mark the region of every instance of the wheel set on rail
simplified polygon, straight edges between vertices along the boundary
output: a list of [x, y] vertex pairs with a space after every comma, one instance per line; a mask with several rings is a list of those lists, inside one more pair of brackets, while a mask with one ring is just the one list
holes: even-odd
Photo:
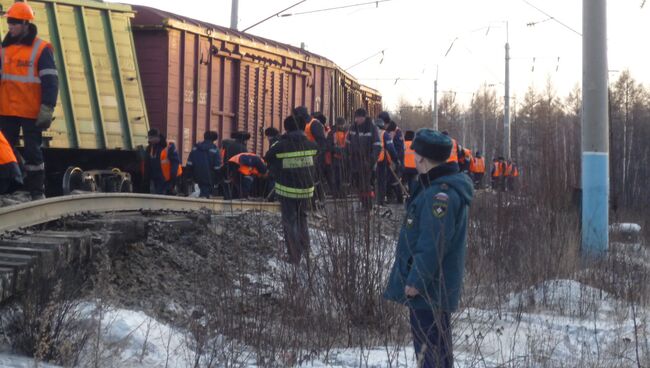
[[67, 167], [67, 169], [63, 176], [62, 185], [62, 191], [63, 195], [68, 195], [79, 191], [86, 192], [121, 193], [128, 193], [133, 192], [133, 182], [129, 173], [120, 170], [116, 168], [105, 170], [97, 170], [83, 171], [80, 167]]

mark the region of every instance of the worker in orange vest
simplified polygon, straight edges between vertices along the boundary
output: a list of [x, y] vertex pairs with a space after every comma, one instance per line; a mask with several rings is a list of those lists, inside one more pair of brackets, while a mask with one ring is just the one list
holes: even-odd
[[459, 144], [457, 140], [451, 137], [447, 131], [440, 132], [444, 135], [449, 136], [452, 141], [452, 150], [449, 157], [447, 161], [447, 163], [457, 163], [459, 166], [459, 171], [460, 169], [461, 160], [464, 158], [464, 151], [463, 147]]
[[470, 165], [469, 170], [471, 175], [472, 181], [473, 179], [475, 189], [479, 189], [486, 170], [485, 162], [485, 158], [481, 156], [481, 152], [477, 151], [474, 157], [470, 161]]
[[416, 183], [418, 174], [416, 166], [415, 153], [411, 146], [413, 140], [415, 136], [415, 132], [411, 130], [407, 130], [404, 135], [404, 141], [405, 148], [403, 162], [402, 181], [403, 179], [404, 184], [409, 191], [411, 194]]
[[10, 193], [19, 185], [23, 184], [22, 175], [17, 160], [12, 147], [0, 131], [0, 194]]
[[336, 118], [336, 123], [334, 129], [329, 132], [328, 137], [328, 152], [331, 158], [331, 166], [332, 172], [331, 187], [332, 193], [335, 197], [340, 198], [345, 197], [344, 184], [346, 182], [347, 170], [345, 163], [346, 163], [346, 150], [347, 126], [346, 121], [343, 117]]
[[233, 188], [233, 198], [246, 199], [252, 194], [256, 178], [257, 179], [262, 179], [267, 177], [268, 173], [267, 167], [263, 159], [258, 155], [251, 153], [240, 153], [229, 159], [228, 164], [230, 166], [231, 180]]
[[506, 165], [504, 157], [499, 157], [493, 160], [493, 166], [491, 171], [492, 185], [492, 190], [505, 191], [505, 177]]
[[15, 2], [5, 14], [9, 31], [2, 43], [0, 79], [0, 128], [6, 139], [14, 148], [18, 145], [21, 128], [24, 144], [23, 154], [25, 174], [24, 183], [33, 200], [44, 198], [45, 167], [41, 148], [43, 131], [49, 129], [53, 119], [53, 114], [58, 95], [58, 76], [51, 44], [37, 36], [37, 28], [33, 23], [35, 17], [32, 9], [26, 2]]
[[508, 160], [506, 164], [505, 176], [506, 186], [507, 191], [515, 191], [515, 183], [519, 175], [519, 171], [517, 166], [514, 161]]
[[150, 188], [150, 193], [166, 195], [171, 194], [175, 194], [176, 179], [182, 175], [182, 169], [179, 156], [174, 143], [167, 141], [165, 136], [161, 134], [157, 129], [151, 129], [148, 133], [147, 159], [145, 169], [145, 177], [149, 178]]

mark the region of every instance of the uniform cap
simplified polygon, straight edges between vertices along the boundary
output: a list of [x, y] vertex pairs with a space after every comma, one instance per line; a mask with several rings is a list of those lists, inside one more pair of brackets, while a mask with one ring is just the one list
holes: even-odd
[[366, 109], [360, 108], [356, 110], [354, 116], [357, 117], [366, 117], [367, 115], [367, 111], [365, 110]]
[[449, 158], [453, 145], [452, 141], [448, 136], [444, 135], [438, 131], [428, 128], [422, 128], [417, 131], [413, 140], [411, 147], [417, 154], [426, 158], [439, 162], [444, 162]]

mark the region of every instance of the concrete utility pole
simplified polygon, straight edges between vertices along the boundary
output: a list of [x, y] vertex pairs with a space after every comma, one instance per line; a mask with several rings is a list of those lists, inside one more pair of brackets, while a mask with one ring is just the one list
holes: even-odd
[[510, 60], [510, 50], [508, 32], [508, 24], [506, 21], [507, 39], [505, 46], [505, 85], [504, 108], [504, 157], [509, 160], [511, 152], [510, 145], [510, 116], [509, 112], [510, 108], [510, 70], [509, 66]]
[[437, 98], [438, 86], [437, 88], [438, 80], [438, 65], [436, 68], [436, 76], [434, 82], [434, 89], [433, 110], [433, 128], [434, 130], [438, 130], [438, 115]]
[[582, 132], [582, 254], [593, 256], [601, 256], [607, 251], [609, 238], [608, 234], [609, 194], [608, 89], [607, 32], [606, 7], [606, 0], [583, 0], [583, 70], [582, 91], [583, 97]]
[[238, 30], [238, 0], [232, 0], [231, 13], [231, 23], [230, 28], [234, 30]]

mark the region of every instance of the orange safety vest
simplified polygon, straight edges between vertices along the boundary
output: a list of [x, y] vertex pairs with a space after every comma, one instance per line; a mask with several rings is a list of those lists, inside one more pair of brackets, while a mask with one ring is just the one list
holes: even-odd
[[31, 119], [36, 119], [39, 113], [41, 104], [41, 81], [39, 77], [45, 75], [57, 75], [56, 69], [38, 70], [38, 61], [44, 49], [52, 46], [47, 42], [37, 37], [31, 46], [13, 44], [2, 49], [0, 53], [1, 62], [0, 71], [1, 75], [0, 88], [0, 116], [13, 116]]
[[17, 164], [17, 160], [11, 145], [9, 144], [4, 135], [0, 131], [0, 166], [7, 165], [13, 163]]
[[513, 169], [512, 176], [514, 177], [518, 177], [519, 175], [518, 167], [515, 165], [513, 165]]
[[494, 177], [499, 177], [503, 176], [504, 173], [503, 164], [499, 162], [496, 162], [495, 165], [495, 169], [492, 175]]
[[448, 161], [447, 159], [447, 163], [454, 163], [452, 162], [458, 163], [458, 143], [455, 139], [451, 138], [453, 143], [451, 152]]
[[470, 160], [470, 172], [475, 173], [485, 173], [485, 158], [483, 157], [477, 158], [475, 157]]
[[236, 155], [229, 159], [229, 162], [235, 163], [239, 166], [238, 170], [242, 175], [246, 176], [250, 176], [263, 177], [257, 169], [257, 168], [242, 164], [240, 160], [242, 156], [258, 156], [252, 153], [241, 153]]
[[384, 136], [385, 130], [381, 130], [379, 131], [381, 146], [381, 150], [378, 158], [378, 162], [384, 162], [386, 159], [388, 163], [392, 163], [392, 160], [389, 154], [388, 155], [385, 149], [385, 145]]
[[415, 152], [412, 148], [411, 145], [412, 145], [412, 141], [405, 141], [404, 165], [405, 168], [416, 169]]
[[508, 177], [512, 175], [513, 168], [512, 164], [507, 163], [505, 164], [506, 166], [504, 176]]
[[312, 142], [316, 142], [316, 140], [313, 134], [312, 133], [311, 128], [312, 124], [317, 120], [313, 118], [312, 119], [309, 123], [306, 124], [305, 129], [304, 131], [306, 135], [308, 140]]
[[[171, 143], [162, 150], [160, 156], [160, 160], [161, 170], [166, 182], [172, 180], [171, 173], [171, 163], [168, 157], [168, 150]], [[180, 177], [182, 174], [182, 168], [179, 163], [177, 171], [176, 177]]]
[[[340, 149], [344, 149], [346, 145], [347, 133], [343, 131], [336, 131], [334, 135], [334, 143], [335, 147]], [[342, 159], [343, 158], [342, 154], [338, 153], [334, 153], [334, 158], [338, 159]]]
[[470, 149], [466, 148], [464, 149], [463, 150], [464, 155], [463, 159], [466, 161], [471, 161], [472, 157], [472, 153]]

